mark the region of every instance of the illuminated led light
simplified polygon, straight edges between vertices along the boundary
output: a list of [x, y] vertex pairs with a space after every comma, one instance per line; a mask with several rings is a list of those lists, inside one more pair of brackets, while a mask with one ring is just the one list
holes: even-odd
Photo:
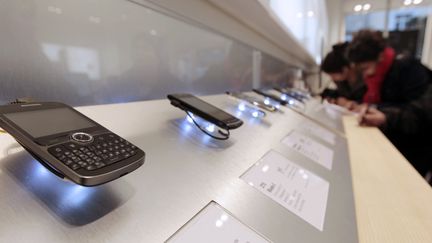
[[259, 112], [258, 111], [254, 111], [253, 113], [252, 111], [252, 116], [256, 118], [259, 117]]
[[292, 105], [296, 102], [294, 100], [290, 100], [287, 102], [291, 105]]
[[277, 104], [274, 106], [278, 109], [280, 109], [280, 105], [278, 104]]
[[413, 3], [414, 4], [416, 5], [422, 3], [422, 0], [414, 0]]
[[189, 116], [186, 117], [186, 118], [189, 123], [193, 124], [193, 119]]
[[239, 104], [238, 106], [238, 109], [241, 111], [245, 111], [246, 109], [246, 105], [242, 103], [243, 104]]
[[286, 101], [288, 97], [287, 96], [286, 94], [282, 94], [281, 97], [282, 100], [285, 101]]
[[312, 11], [308, 11], [307, 13], [308, 17], [313, 17], [314, 16], [314, 12]]
[[182, 129], [183, 132], [187, 133], [192, 130], [193, 127], [189, 122], [188, 120], [187, 122], [185, 122], [181, 125]]
[[264, 165], [266, 166], [263, 166], [262, 170], [263, 172], [267, 172], [269, 170], [269, 166], [268, 165]]
[[78, 185], [72, 185], [70, 189], [71, 191], [68, 193], [73, 194], [78, 194], [82, 192], [83, 190], [84, 192], [86, 188], [82, 186]]
[[253, 182], [249, 182], [247, 183], [251, 186], [254, 186], [254, 183]]
[[371, 9], [371, 4], [368, 3], [363, 5], [363, 10], [366, 11], [367, 11]]
[[207, 127], [206, 125], [206, 129], [208, 132], [212, 132], [211, 133], [215, 131], [215, 125], [211, 124], [210, 123]]
[[91, 188], [78, 185], [71, 185], [70, 187], [66, 188], [67, 192], [67, 196], [64, 199], [64, 203], [69, 205], [72, 206], [77, 206], [84, 205], [91, 196], [96, 189], [95, 188]]
[[33, 161], [35, 164], [36, 170], [35, 168], [36, 174], [36, 175], [40, 177], [45, 176], [50, 174], [52, 173], [37, 161]]
[[265, 98], [264, 103], [264, 104], [269, 105], [271, 104], [269, 103], [271, 103], [269, 98]]
[[405, 0], [404, 3], [404, 5], [411, 5], [412, 4], [412, 0]]
[[362, 10], [362, 5], [359, 4], [354, 6], [354, 11], [357, 12], [358, 12]]

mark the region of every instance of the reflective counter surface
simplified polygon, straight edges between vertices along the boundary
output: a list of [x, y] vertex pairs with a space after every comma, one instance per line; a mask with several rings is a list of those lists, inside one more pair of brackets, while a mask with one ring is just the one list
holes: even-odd
[[[238, 110], [238, 101], [225, 95], [202, 97], [207, 101], [241, 118], [244, 122], [243, 126], [233, 131], [228, 141], [217, 141], [203, 134], [186, 120], [184, 112], [170, 105], [169, 100], [160, 100], [122, 104], [78, 107], [81, 112], [134, 143], [146, 152], [146, 163], [136, 171], [108, 184], [90, 188], [82, 187], [60, 179], [46, 170], [6, 134], [0, 134], [0, 242], [164, 242], [211, 201], [215, 201], [245, 224], [273, 242], [357, 242], [357, 231], [352, 188], [350, 166], [345, 137], [337, 136], [333, 147], [334, 155], [332, 170], [327, 169], [281, 144], [281, 140], [294, 129], [298, 128], [307, 118], [289, 109], [283, 108], [283, 113], [272, 113], [260, 120]], [[249, 168], [271, 149], [276, 151], [297, 164], [328, 181], [330, 185], [323, 231], [319, 230], [256, 190], [239, 178]], [[319, 138], [309, 134], [312, 138], [322, 142]]]

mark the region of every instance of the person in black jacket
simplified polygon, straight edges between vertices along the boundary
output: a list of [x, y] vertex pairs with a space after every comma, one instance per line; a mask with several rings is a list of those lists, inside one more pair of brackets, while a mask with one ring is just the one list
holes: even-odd
[[346, 56], [346, 50], [348, 46], [348, 42], [333, 45], [333, 50], [327, 54], [322, 63], [321, 70], [328, 74], [336, 85], [338, 89], [334, 90], [330, 89], [325, 89], [321, 95], [324, 99], [325, 97], [333, 103], [349, 108], [355, 103], [360, 103], [367, 88], [363, 81], [360, 73], [351, 65]]
[[430, 71], [418, 61], [412, 58], [398, 58], [389, 54], [391, 53], [385, 45], [383, 40], [376, 31], [360, 31], [354, 39], [348, 50], [348, 58], [363, 72], [368, 88], [373, 87], [373, 92], [364, 97], [377, 102], [370, 102], [377, 107], [369, 109], [369, 105], [363, 106], [362, 111], [363, 115], [361, 121], [361, 125], [380, 127], [384, 133], [389, 139], [423, 176], [430, 170], [432, 163], [432, 92]]

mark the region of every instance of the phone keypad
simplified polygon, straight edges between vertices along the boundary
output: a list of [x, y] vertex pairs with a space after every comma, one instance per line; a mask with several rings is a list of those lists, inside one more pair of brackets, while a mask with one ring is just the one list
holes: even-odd
[[95, 136], [93, 142], [89, 144], [83, 145], [74, 142], [70, 142], [54, 146], [48, 149], [47, 151], [74, 171], [82, 168], [86, 170], [91, 171], [110, 165], [133, 156], [138, 152], [138, 148], [127, 141], [114, 134], [104, 134]]

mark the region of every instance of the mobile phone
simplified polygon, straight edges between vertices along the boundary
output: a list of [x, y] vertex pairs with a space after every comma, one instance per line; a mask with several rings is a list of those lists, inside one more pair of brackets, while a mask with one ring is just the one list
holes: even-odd
[[286, 105], [289, 103], [286, 101], [281, 99], [281, 98], [266, 91], [258, 89], [253, 89], [254, 92], [265, 97], [269, 98], [278, 102], [282, 105]]
[[0, 106], [0, 126], [12, 136], [32, 155], [49, 170], [61, 177], [83, 186], [95, 186], [114, 180], [139, 168], [144, 162], [145, 153], [139, 148], [67, 105], [54, 102], [43, 102], [41, 103], [29, 103]]
[[186, 111], [186, 112], [190, 112], [212, 123], [221, 128], [228, 130], [234, 129], [240, 127], [243, 123], [241, 120], [222, 110], [190, 94], [170, 94], [167, 96], [172, 105]]
[[276, 88], [273, 89], [279, 92], [284, 95], [288, 96], [288, 98], [290, 98], [302, 103], [304, 103], [304, 97], [291, 91], [276, 87]]
[[274, 106], [270, 104], [266, 104], [264, 101], [254, 97], [247, 95], [243, 93], [235, 92], [227, 92], [225, 93], [236, 98], [247, 102], [257, 107], [268, 111], [273, 112], [277, 111], [277, 108]]

